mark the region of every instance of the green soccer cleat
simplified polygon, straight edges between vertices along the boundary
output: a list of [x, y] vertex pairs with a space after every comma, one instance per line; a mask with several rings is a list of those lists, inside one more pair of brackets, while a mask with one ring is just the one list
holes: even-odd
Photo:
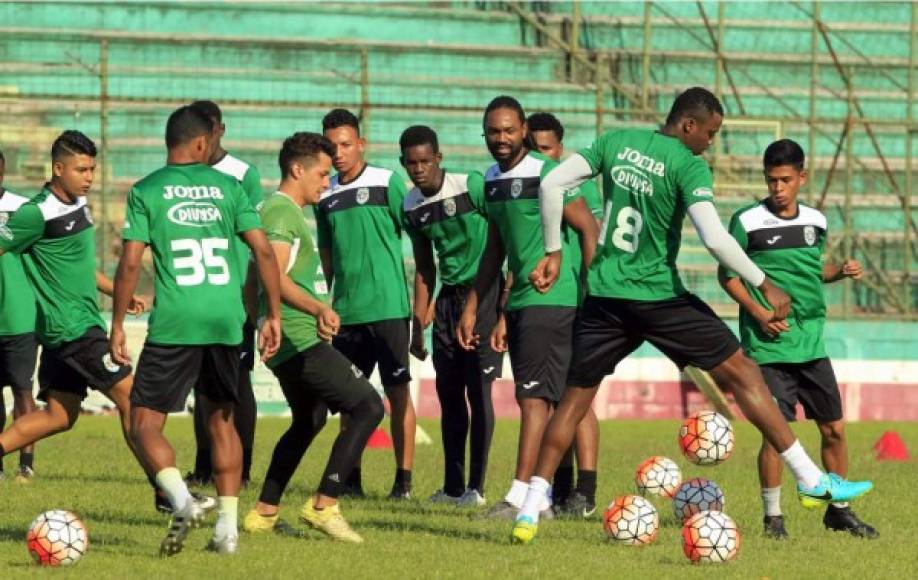
[[869, 492], [874, 487], [871, 481], [848, 481], [836, 474], [830, 473], [821, 476], [818, 484], [808, 490], [798, 483], [798, 497], [802, 506], [808, 509], [812, 509], [831, 502], [849, 502]]
[[530, 545], [534, 540], [539, 526], [529, 517], [523, 516], [516, 520], [514, 527], [511, 533], [511, 544]]

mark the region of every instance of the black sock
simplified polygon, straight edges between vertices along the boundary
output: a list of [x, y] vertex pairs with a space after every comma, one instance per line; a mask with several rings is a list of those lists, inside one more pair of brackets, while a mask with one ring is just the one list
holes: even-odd
[[582, 470], [578, 470], [578, 479], [576, 487], [576, 491], [585, 496], [592, 501], [595, 501], [596, 486], [597, 478], [597, 471]]
[[34, 455], [32, 452], [21, 452], [19, 461], [20, 467], [25, 467], [32, 468], [33, 465]]
[[362, 489], [361, 466], [355, 466], [346, 480], [345, 487], [357, 490]]
[[553, 503], [558, 504], [562, 503], [570, 496], [573, 486], [573, 467], [568, 465], [566, 466], [562, 465], [556, 470], [552, 485]]
[[400, 468], [397, 468], [395, 476], [395, 486], [401, 489], [406, 490], [410, 490], [411, 486], [412, 478], [412, 471]]
[[242, 482], [248, 482], [250, 479], [250, 474], [252, 462], [252, 448], [243, 448]]

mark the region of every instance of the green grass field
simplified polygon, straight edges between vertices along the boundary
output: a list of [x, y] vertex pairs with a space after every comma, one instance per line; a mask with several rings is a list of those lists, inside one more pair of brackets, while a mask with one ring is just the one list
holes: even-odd
[[[395, 504], [384, 499], [392, 480], [392, 452], [369, 450], [364, 459], [365, 487], [374, 499], [343, 501], [343, 512], [367, 542], [359, 546], [335, 544], [309, 533], [303, 538], [243, 535], [239, 557], [225, 559], [202, 551], [211, 531], [209, 527], [194, 532], [182, 554], [165, 562], [156, 555], [167, 521], [152, 509], [151, 493], [124, 446], [113, 417], [82, 417], [73, 432], [53, 438], [37, 448], [37, 479], [27, 487], [8, 480], [0, 484], [0, 574], [1, 578], [35, 576], [110, 578], [207, 577], [222, 580], [233, 578], [387, 578], [426, 577], [489, 578], [683, 577], [720, 576], [750, 578], [918, 577], [918, 541], [915, 537], [916, 503], [910, 493], [918, 475], [915, 463], [877, 463], [870, 454], [871, 445], [885, 429], [897, 429], [914, 452], [918, 449], [918, 424], [862, 423], [849, 426], [852, 475], [875, 480], [877, 489], [855, 506], [860, 515], [881, 530], [881, 539], [870, 542], [823, 530], [820, 511], [809, 512], [797, 505], [790, 479], [786, 474], [783, 505], [792, 539], [782, 544], [766, 540], [760, 534], [761, 511], [754, 462], [759, 438], [749, 423], [736, 423], [738, 445], [734, 456], [720, 467], [706, 468], [691, 465], [678, 455], [675, 421], [610, 421], [602, 424], [598, 499], [604, 506], [614, 495], [634, 492], [633, 469], [647, 456], [660, 453], [678, 460], [684, 477], [702, 475], [716, 480], [726, 492], [726, 512], [737, 521], [744, 536], [738, 561], [716, 568], [692, 566], [682, 555], [678, 528], [673, 521], [668, 503], [659, 503], [663, 528], [654, 546], [639, 548], [612, 545], [604, 539], [598, 514], [592, 521], [547, 522], [534, 546], [510, 546], [508, 523], [473, 520], [470, 512], [426, 503], [425, 499], [441, 482], [440, 443], [418, 447], [413, 501]], [[38, 512], [54, 508], [70, 509], [81, 514], [90, 531], [90, 551], [73, 569], [42, 570], [32, 565], [23, 541], [27, 525]], [[338, 422], [332, 420], [301, 466], [287, 494], [282, 517], [295, 524], [297, 512], [320, 473]], [[495, 434], [487, 492], [490, 503], [499, 500], [510, 480], [515, 458], [517, 422], [501, 420]], [[274, 441], [286, 426], [286, 419], [264, 419], [259, 422], [253, 485], [243, 492], [239, 518], [253, 505]], [[187, 469], [194, 450], [190, 418], [175, 418], [167, 428], [179, 451], [180, 468]], [[813, 426], [797, 426], [807, 449], [819, 449]], [[423, 421], [423, 427], [438, 441], [437, 422]], [[7, 470], [15, 463], [15, 456], [6, 458]]]

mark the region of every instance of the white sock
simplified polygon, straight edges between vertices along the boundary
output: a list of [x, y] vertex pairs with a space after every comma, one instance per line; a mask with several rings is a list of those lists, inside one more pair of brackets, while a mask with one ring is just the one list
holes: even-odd
[[529, 488], [522, 506], [517, 516], [517, 520], [526, 517], [530, 518], [534, 523], [538, 523], [539, 514], [547, 500], [550, 489], [550, 483], [543, 478], [537, 476], [533, 476], [530, 481]]
[[781, 486], [771, 488], [761, 488], [761, 497], [763, 502], [764, 514], [766, 516], [778, 516], [782, 515], [780, 504]]
[[807, 454], [798, 440], [795, 440], [791, 446], [780, 454], [786, 465], [793, 473], [798, 483], [802, 484], [806, 488], [812, 488], [819, 484], [819, 481], [823, 473]]
[[836, 508], [840, 509], [844, 509], [848, 508], [850, 504], [847, 502], [833, 502], [831, 505]]
[[238, 536], [237, 521], [238, 497], [230, 496], [220, 496], [218, 499], [218, 513], [217, 520], [215, 525], [214, 538], [218, 539], [222, 539], [229, 536]]
[[504, 499], [507, 502], [519, 510], [522, 506], [527, 494], [529, 487], [528, 483], [515, 479], [514, 479], [509, 490]]
[[179, 470], [175, 467], [169, 467], [163, 469], [155, 475], [155, 480], [158, 486], [165, 494], [176, 512], [183, 510], [192, 498], [186, 484], [183, 479]]

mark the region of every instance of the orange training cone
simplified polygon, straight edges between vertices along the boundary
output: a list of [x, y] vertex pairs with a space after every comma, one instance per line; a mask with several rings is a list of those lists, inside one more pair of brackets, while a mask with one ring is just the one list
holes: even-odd
[[393, 444], [392, 439], [384, 429], [377, 428], [371, 435], [367, 443], [367, 448], [374, 449], [393, 449]]
[[909, 458], [909, 453], [905, 444], [899, 434], [895, 431], [885, 431], [874, 445], [874, 451], [876, 455], [876, 459], [880, 461], [907, 461]]

